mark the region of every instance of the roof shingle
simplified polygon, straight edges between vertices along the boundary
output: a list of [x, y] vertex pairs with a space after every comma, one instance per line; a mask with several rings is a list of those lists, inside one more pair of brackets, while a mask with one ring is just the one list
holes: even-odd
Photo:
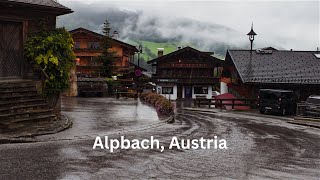
[[269, 54], [264, 54], [258, 53], [254, 50], [251, 54], [249, 50], [229, 50], [227, 52], [230, 56], [241, 78], [244, 83], [279, 83], [302, 84], [320, 84], [320, 59], [316, 58], [314, 51], [273, 51]]
[[2, 0], [2, 3], [13, 3], [26, 5], [42, 7], [46, 8], [50, 8], [59, 10], [64, 12], [64, 14], [71, 13], [72, 11], [72, 10], [65, 6], [53, 0]]

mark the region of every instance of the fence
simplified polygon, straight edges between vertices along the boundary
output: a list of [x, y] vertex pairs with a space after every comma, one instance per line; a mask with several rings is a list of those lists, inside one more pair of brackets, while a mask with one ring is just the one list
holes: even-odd
[[297, 106], [296, 115], [299, 117], [315, 118], [319, 118], [320, 120], [320, 105], [309, 104], [305, 103], [298, 103]]
[[211, 99], [201, 98], [198, 98], [194, 99], [194, 107], [199, 107], [202, 105], [208, 105], [209, 109], [212, 105], [215, 105], [216, 108], [222, 108], [226, 106], [231, 106], [232, 109], [235, 109], [236, 106], [248, 106], [252, 108], [256, 108], [258, 105], [258, 100], [256, 99]]

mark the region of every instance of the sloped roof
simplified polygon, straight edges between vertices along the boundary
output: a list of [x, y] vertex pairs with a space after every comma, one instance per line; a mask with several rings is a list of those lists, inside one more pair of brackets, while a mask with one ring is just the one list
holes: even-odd
[[177, 55], [184, 52], [189, 51], [194, 52], [198, 54], [202, 54], [205, 57], [211, 60], [216, 61], [221, 61], [221, 60], [215, 57], [209, 55], [208, 52], [203, 52], [196, 49], [192, 48], [188, 46], [183, 48], [170, 53], [156, 58], [152, 60], [148, 61], [148, 64], [159, 61], [165, 59], [169, 58], [175, 55]]
[[[80, 27], [69, 31], [72, 35], [73, 34], [81, 32], [85, 33], [90, 34], [99, 38], [103, 38], [105, 36], [101, 34], [100, 34], [84, 28]], [[130, 44], [124, 42], [113, 38], [110, 39], [113, 41], [113, 42], [129, 48], [134, 49], [137, 53], [138, 51], [138, 49], [134, 46]]]
[[[147, 63], [147, 62], [141, 59], [140, 59], [139, 63], [139, 67], [143, 68], [145, 72], [146, 71], [151, 71], [152, 69], [150, 65], [148, 64]], [[134, 64], [136, 66], [138, 66], [138, 59], [136, 58], [133, 59], [135, 60], [131, 63]]]
[[300, 84], [320, 84], [320, 59], [313, 54], [319, 54], [320, 52], [308, 51], [282, 51], [284, 50], [270, 51], [270, 49], [267, 53], [263, 53], [256, 51], [250, 52], [250, 50], [228, 50], [226, 58], [230, 58], [235, 66], [241, 78], [244, 83], [277, 83]]
[[66, 14], [73, 12], [72, 10], [68, 8], [53, 0], [1, 0], [1, 3], [7, 3], [20, 5], [29, 6], [33, 6], [38, 8], [55, 9], [59, 15]]

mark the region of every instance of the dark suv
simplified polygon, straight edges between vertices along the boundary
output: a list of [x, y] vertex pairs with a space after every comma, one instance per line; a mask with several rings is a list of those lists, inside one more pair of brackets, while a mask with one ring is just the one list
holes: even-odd
[[304, 115], [306, 116], [315, 117], [320, 117], [320, 96], [318, 95], [312, 95], [307, 98], [306, 103]]
[[278, 113], [284, 116], [285, 115], [290, 114], [294, 114], [296, 110], [297, 100], [297, 98], [294, 92], [290, 90], [269, 89], [261, 89], [259, 93], [259, 99], [260, 113], [265, 113], [266, 111], [276, 113]]

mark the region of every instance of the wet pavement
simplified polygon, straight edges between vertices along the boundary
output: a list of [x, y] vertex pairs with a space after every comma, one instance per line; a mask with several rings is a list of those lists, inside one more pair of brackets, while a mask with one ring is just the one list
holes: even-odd
[[[74, 124], [72, 128], [57, 134], [38, 137], [39, 143], [13, 144], [0, 145], [0, 179], [320, 179], [320, 130], [315, 128], [289, 124], [285, 121], [273, 116], [260, 116], [232, 113], [219, 112], [215, 113], [183, 110], [179, 103], [174, 124], [167, 124], [158, 118], [154, 109], [138, 101], [131, 99], [125, 99], [117, 100], [109, 98], [65, 98], [63, 109], [66, 115], [73, 120]], [[173, 135], [185, 139], [191, 139], [203, 137], [209, 139], [217, 136], [227, 140], [228, 150], [212, 149], [183, 150], [173, 149], [167, 149], [162, 153], [158, 150], [117, 150], [113, 153], [99, 149], [93, 150], [92, 147], [96, 136], [106, 136], [119, 139], [121, 135], [125, 135], [127, 139], [149, 139], [152, 135], [168, 148]]]

